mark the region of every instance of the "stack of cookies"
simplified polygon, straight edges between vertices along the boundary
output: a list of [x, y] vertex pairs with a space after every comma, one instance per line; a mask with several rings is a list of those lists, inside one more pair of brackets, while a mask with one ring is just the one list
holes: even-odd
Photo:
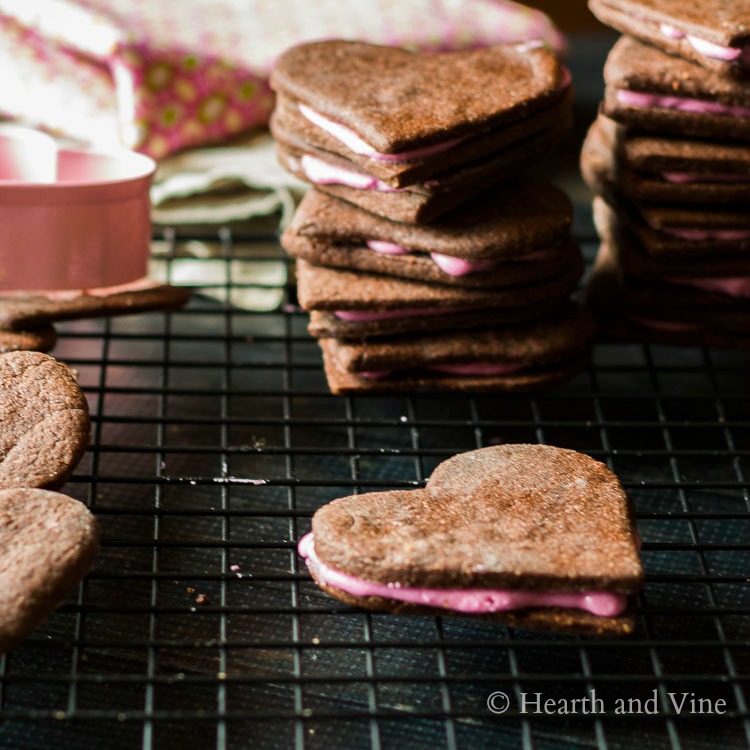
[[278, 98], [271, 124], [282, 166], [313, 185], [281, 240], [288, 252], [297, 257], [299, 301], [311, 314], [310, 333], [320, 339], [328, 382], [334, 393], [422, 388], [482, 390], [530, 389], [567, 378], [585, 366], [590, 348], [590, 325], [585, 311], [569, 300], [582, 271], [581, 255], [570, 235], [572, 212], [568, 198], [552, 185], [531, 183], [514, 177], [530, 159], [546, 154], [563, 138], [570, 125], [570, 80], [553, 53], [539, 45], [504, 46], [459, 53], [421, 55], [357, 42], [333, 41], [296, 46], [281, 57], [271, 79]]
[[602, 243], [588, 297], [605, 335], [643, 338], [668, 343], [739, 347], [750, 346], [750, 105], [750, 7], [747, 2], [706, 1], [690, 7], [672, 0], [590, 0], [591, 9], [602, 21], [627, 34], [613, 47], [604, 70], [606, 89], [602, 113], [589, 132], [582, 154], [583, 175], [596, 194], [594, 213]]

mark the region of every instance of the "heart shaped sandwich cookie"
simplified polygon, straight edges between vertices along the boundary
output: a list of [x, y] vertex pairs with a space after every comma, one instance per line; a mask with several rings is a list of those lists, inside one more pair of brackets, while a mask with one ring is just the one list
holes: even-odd
[[53, 489], [62, 486], [80, 460], [88, 444], [90, 431], [90, 421], [87, 402], [69, 368], [48, 355], [37, 352], [22, 351], [0, 355], [0, 424], [0, 489], [26, 487]]
[[0, 654], [18, 643], [43, 621], [55, 607], [59, 605], [89, 571], [98, 549], [98, 528], [95, 519], [83, 504], [65, 495], [38, 489], [0, 490]]
[[530, 323], [454, 332], [441, 332], [360, 342], [347, 342], [328, 337], [320, 342], [327, 379], [333, 393], [365, 393], [395, 391], [411, 388], [426, 390], [513, 391], [531, 391], [555, 384], [572, 377], [586, 367], [590, 357], [592, 326], [588, 310], [569, 300], [554, 314]]
[[[471, 51], [419, 55], [397, 48], [340, 40], [332, 40], [293, 47], [281, 57], [272, 74], [271, 84], [280, 95], [306, 107], [302, 114], [339, 139], [342, 148], [355, 153], [360, 150], [377, 162], [396, 163], [413, 158], [417, 149], [450, 150], [453, 140], [485, 132], [493, 127], [517, 121], [546, 108], [563, 97], [564, 72], [554, 53], [542, 45], [530, 46], [500, 45]], [[342, 127], [326, 127], [324, 121], [334, 117]], [[514, 81], [513, 85], [500, 87], [496, 85], [499, 79]], [[353, 131], [358, 138], [353, 138], [347, 131]]]
[[703, 0], [699, 3], [686, 3], [680, 0], [621, 0], [589, 0], [590, 9], [604, 23], [628, 35], [660, 48], [664, 51], [696, 62], [705, 68], [717, 71], [723, 75], [746, 76], [750, 68], [750, 4], [747, 0]]
[[348, 340], [361, 340], [384, 335], [430, 331], [465, 329], [537, 319], [558, 309], [575, 287], [583, 269], [580, 252], [577, 248], [571, 254], [569, 266], [554, 279], [540, 279], [533, 283], [495, 289], [446, 286], [312, 265], [300, 259], [297, 264], [299, 302], [302, 308], [312, 313], [309, 332], [317, 338], [333, 337]]
[[598, 319], [598, 333], [601, 338], [612, 340], [644, 339], [655, 342], [679, 345], [750, 349], [750, 259], [746, 255], [714, 256], [708, 265], [704, 258], [688, 255], [673, 258], [657, 256], [647, 251], [647, 246], [620, 221], [620, 217], [598, 197], [594, 202], [595, 223], [602, 242], [587, 293], [587, 303]]
[[379, 492], [341, 498], [322, 507], [313, 516], [312, 531], [300, 541], [299, 550], [316, 582], [326, 592], [346, 603], [374, 610], [418, 614], [459, 614], [499, 620], [513, 626], [595, 635], [629, 634], [635, 623], [633, 599], [644, 579], [631, 503], [617, 478], [603, 464], [577, 452], [543, 445], [503, 445], [460, 454], [440, 464], [423, 490]]
[[630, 131], [601, 114], [589, 130], [581, 155], [581, 166], [584, 178], [596, 194], [606, 194], [615, 188], [634, 201], [674, 204], [679, 203], [698, 204], [699, 212], [702, 204], [742, 204], [750, 200], [750, 146], [746, 143], [734, 143], [673, 136], [669, 137]]
[[282, 244], [289, 253], [315, 265], [346, 269], [454, 286], [481, 287], [502, 287], [517, 286], [560, 275], [572, 264], [577, 250], [570, 238], [572, 207], [566, 195], [552, 184], [521, 182], [488, 192], [471, 206], [446, 215], [430, 225], [407, 224], [390, 221], [314, 189], [309, 191], [301, 203], [290, 226], [282, 236]]
[[417, 55], [402, 49], [338, 40], [296, 46], [281, 56], [270, 81], [279, 96], [271, 124], [282, 166], [326, 192], [390, 219], [407, 223], [430, 221], [518, 171], [533, 157], [549, 151], [569, 129], [571, 104], [570, 77], [553, 52], [537, 44], [496, 46], [467, 52]]
[[733, 140], [750, 142], [750, 93], [746, 83], [706, 69], [696, 63], [680, 58], [626, 36], [621, 38], [612, 49], [604, 69], [606, 86], [602, 112], [609, 117], [629, 127], [647, 132], [681, 136], [694, 136], [722, 141]]

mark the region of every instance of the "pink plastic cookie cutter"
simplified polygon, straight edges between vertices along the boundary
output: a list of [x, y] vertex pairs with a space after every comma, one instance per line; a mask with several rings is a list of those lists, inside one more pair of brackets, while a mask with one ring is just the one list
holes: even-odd
[[48, 135], [15, 126], [0, 126], [0, 290], [33, 290], [88, 289], [121, 285], [143, 278], [147, 273], [151, 236], [149, 190], [156, 164], [150, 157], [124, 150], [106, 153], [62, 148]]

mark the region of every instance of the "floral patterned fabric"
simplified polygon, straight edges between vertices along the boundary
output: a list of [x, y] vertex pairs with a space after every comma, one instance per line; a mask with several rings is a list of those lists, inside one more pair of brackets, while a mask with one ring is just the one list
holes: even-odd
[[338, 37], [430, 50], [460, 49], [539, 38], [558, 49], [563, 41], [546, 15], [506, 0], [179, 0], [0, 0], [0, 115], [19, 119], [99, 146], [125, 145], [159, 158], [183, 148], [222, 140], [267, 121], [274, 103], [266, 80], [275, 60], [287, 47], [302, 41]]

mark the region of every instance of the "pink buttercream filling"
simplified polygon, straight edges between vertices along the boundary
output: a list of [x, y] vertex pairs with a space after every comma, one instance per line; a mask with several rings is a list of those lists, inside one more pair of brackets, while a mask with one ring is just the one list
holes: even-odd
[[471, 261], [451, 256], [435, 253], [431, 253], [430, 255], [435, 264], [444, 272], [452, 276], [463, 276], [485, 270], [490, 270], [495, 268], [497, 264], [491, 261]]
[[729, 241], [740, 240], [750, 238], [750, 230], [718, 229], [678, 228], [668, 227], [661, 230], [663, 233], [690, 241], [716, 240]]
[[734, 61], [743, 56], [745, 50], [740, 48], [726, 47], [722, 45], [716, 44], [691, 35], [686, 35], [686, 39], [695, 50], [706, 57], [728, 61]]
[[673, 26], [665, 23], [660, 24], [660, 30], [663, 35], [673, 39], [680, 39], [684, 37], [684, 33], [677, 29]]
[[380, 254], [393, 255], [406, 255], [411, 254], [411, 251], [394, 243], [386, 241], [374, 240], [368, 240], [366, 244], [372, 250]]
[[750, 277], [699, 278], [692, 278], [674, 277], [665, 279], [666, 281], [673, 284], [689, 286], [712, 292], [717, 292], [732, 297], [750, 297]]
[[626, 106], [641, 108], [654, 107], [698, 114], [716, 114], [742, 118], [750, 118], [750, 108], [737, 105], [727, 105], [719, 102], [644, 92], [639, 92], [619, 88], [616, 92], [616, 100]]
[[713, 43], [682, 31], [670, 24], [662, 23], [660, 26], [661, 33], [669, 38], [678, 40], [685, 39], [700, 54], [707, 57], [727, 61], [733, 61], [747, 53], [747, 46], [741, 48], [729, 47]]
[[304, 117], [357, 154], [366, 156], [376, 161], [394, 163], [411, 161], [448, 150], [466, 139], [466, 137], [455, 138], [434, 145], [392, 154], [387, 154], [378, 152], [351, 129], [344, 125], [329, 119], [300, 102], [299, 109]]
[[401, 192], [401, 189], [393, 188], [375, 177], [332, 165], [311, 155], [305, 154], [300, 161], [300, 165], [307, 178], [315, 184], [340, 184], [357, 189], [372, 190], [383, 192]]
[[[497, 264], [492, 261], [471, 261], [437, 253], [429, 253], [430, 257], [437, 266], [446, 273], [453, 276], [462, 276], [484, 270], [489, 270], [495, 268]], [[369, 248], [378, 253], [392, 255], [405, 255], [412, 254], [410, 250], [390, 242], [371, 240], [366, 242]]]
[[379, 311], [351, 310], [337, 310], [333, 312], [334, 316], [342, 320], [353, 322], [369, 322], [382, 320], [412, 317], [423, 315], [437, 315], [448, 314], [465, 310], [467, 308], [428, 308], [408, 309]]
[[626, 607], [627, 601], [624, 595], [601, 591], [578, 592], [492, 589], [466, 589], [406, 587], [397, 582], [384, 584], [372, 582], [333, 569], [321, 561], [315, 552], [313, 536], [310, 532], [299, 541], [298, 551], [318, 580], [324, 584], [339, 589], [355, 596], [374, 596], [426, 606], [473, 614], [508, 611], [530, 608], [552, 608], [557, 607], [583, 610], [601, 617], [614, 617], [622, 613]]
[[[462, 276], [481, 271], [496, 269], [499, 263], [493, 261], [472, 261], [438, 253], [429, 253], [430, 257], [441, 270], [452, 276]], [[405, 255], [412, 254], [412, 251], [390, 242], [377, 240], [368, 240], [366, 244], [369, 248], [378, 253], [390, 255]], [[515, 258], [510, 259], [510, 262], [533, 262], [545, 259], [550, 255], [549, 251], [543, 250]]]
[[660, 174], [661, 178], [669, 182], [678, 183], [717, 182], [750, 182], [750, 175], [732, 174], [696, 173], [674, 172], [665, 172]]

